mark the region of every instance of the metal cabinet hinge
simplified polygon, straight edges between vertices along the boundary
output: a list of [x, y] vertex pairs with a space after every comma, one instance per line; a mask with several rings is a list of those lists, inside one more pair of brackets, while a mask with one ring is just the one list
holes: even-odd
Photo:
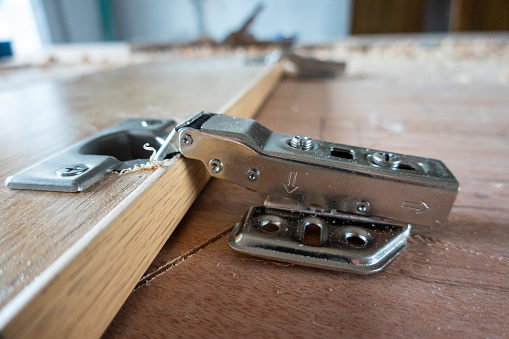
[[272, 132], [253, 120], [222, 115], [202, 113], [176, 127], [173, 137], [160, 149], [158, 156], [163, 159], [167, 154], [179, 151], [185, 157], [200, 160], [214, 177], [228, 180], [253, 190], [268, 193], [269, 196], [263, 206], [251, 208], [240, 223], [236, 224], [229, 239], [232, 248], [253, 255], [313, 266], [364, 273], [371, 273], [381, 270], [405, 247], [412, 224], [434, 226], [445, 222], [457, 195], [458, 182], [442, 162], [437, 160], [344, 145]]
[[128, 119], [70, 147], [50, 158], [34, 165], [8, 178], [5, 183], [9, 188], [67, 192], [76, 192], [83, 191], [97, 182], [107, 173], [113, 171], [118, 171], [146, 163], [152, 153], [142, 148], [147, 143], [153, 147], [158, 148], [165, 143], [168, 136], [174, 129], [176, 124], [174, 120], [138, 119]]

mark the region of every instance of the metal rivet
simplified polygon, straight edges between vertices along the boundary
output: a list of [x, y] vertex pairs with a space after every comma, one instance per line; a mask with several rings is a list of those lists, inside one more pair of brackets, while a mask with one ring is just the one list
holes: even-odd
[[259, 178], [260, 174], [260, 172], [255, 168], [253, 168], [247, 171], [247, 173], [248, 179], [253, 182], [257, 180]]
[[163, 122], [162, 120], [154, 119], [149, 119], [141, 122], [141, 124], [142, 126], [147, 128], [162, 124]]
[[386, 167], [397, 168], [401, 161], [397, 155], [392, 153], [386, 152], [377, 152], [372, 155], [371, 159], [374, 164], [379, 166]]
[[212, 172], [217, 173], [221, 172], [223, 168], [223, 165], [221, 161], [217, 159], [211, 159], [209, 162], [209, 167]]
[[56, 173], [57, 175], [62, 176], [75, 176], [85, 172], [88, 171], [89, 167], [83, 164], [75, 164], [59, 169]]
[[193, 143], [193, 137], [192, 139], [191, 135], [187, 134], [183, 134], [181, 138], [181, 142], [185, 145], [189, 145]]
[[357, 202], [357, 210], [364, 213], [368, 212], [370, 208], [370, 203], [367, 201], [361, 201]]

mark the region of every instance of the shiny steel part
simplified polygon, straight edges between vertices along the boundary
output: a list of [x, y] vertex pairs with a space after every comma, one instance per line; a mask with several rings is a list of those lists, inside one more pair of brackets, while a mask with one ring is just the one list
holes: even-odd
[[75, 176], [85, 172], [89, 170], [89, 167], [83, 164], [76, 164], [74, 165], [67, 166], [65, 167], [60, 169], [55, 173], [60, 176]]
[[[272, 198], [278, 197], [288, 201], [289, 209], [304, 210], [310, 206], [315, 206], [332, 214], [345, 213], [369, 216], [373, 220], [430, 226], [441, 224], [446, 220], [457, 194], [458, 182], [441, 161], [394, 153], [389, 154], [399, 159], [397, 166], [380, 166], [370, 159], [380, 151], [314, 140], [310, 149], [296, 149], [291, 146], [293, 136], [272, 132], [253, 120], [213, 114], [201, 114], [189, 123], [180, 125], [178, 129], [178, 135], [189, 134], [193, 140], [193, 144], [179, 145], [179, 149], [183, 156], [200, 160], [206, 165], [212, 159], [220, 159], [224, 168], [219, 172], [209, 171], [213, 176], [231, 181], [255, 191], [268, 193]], [[254, 167], [261, 173], [256, 181], [249, 180], [245, 173]], [[362, 201], [367, 208], [357, 206]]]
[[366, 274], [377, 272], [382, 269], [391, 261], [405, 248], [411, 225], [399, 226], [374, 223], [358, 220], [351, 220], [338, 216], [334, 217], [317, 215], [313, 213], [297, 213], [264, 207], [252, 207], [240, 223], [236, 224], [229, 238], [229, 244], [233, 249], [249, 254], [267, 258], [310, 266]]
[[[175, 133], [162, 149], [159, 156], [179, 150], [183, 156], [202, 161], [209, 169], [211, 175], [234, 182], [255, 191], [265, 192], [270, 195], [262, 207], [253, 207], [235, 228], [229, 240], [231, 248], [254, 255], [312, 266], [363, 273], [371, 273], [381, 270], [404, 248], [412, 224], [432, 226], [445, 221], [457, 195], [458, 183], [441, 161], [326, 142], [303, 137], [274, 133], [252, 120], [221, 115], [201, 113], [177, 127]], [[193, 140], [192, 144], [182, 142], [182, 135]]]
[[143, 149], [143, 145], [147, 143], [156, 148], [160, 147], [174, 129], [176, 124], [173, 120], [143, 119], [128, 119], [68, 148], [52, 157], [34, 165], [8, 178], [5, 183], [9, 188], [67, 192], [76, 192], [83, 191], [97, 182], [107, 173], [113, 170], [117, 171], [146, 163], [151, 156], [151, 152]]

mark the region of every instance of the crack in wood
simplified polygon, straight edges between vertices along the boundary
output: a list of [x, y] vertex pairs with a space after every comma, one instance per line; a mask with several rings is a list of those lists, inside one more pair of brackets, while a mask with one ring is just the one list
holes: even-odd
[[210, 239], [180, 256], [168, 262], [154, 271], [142, 277], [133, 290], [136, 290], [148, 282], [156, 278], [161, 274], [177, 266], [185, 261], [191, 257], [198, 252], [206, 248], [206, 247], [220, 239], [232, 231], [233, 226]]

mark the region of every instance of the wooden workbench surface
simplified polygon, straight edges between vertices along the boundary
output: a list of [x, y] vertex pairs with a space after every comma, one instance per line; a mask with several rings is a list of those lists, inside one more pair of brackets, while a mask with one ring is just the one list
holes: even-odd
[[[205, 168], [176, 156], [156, 170], [121, 175], [109, 173], [99, 182], [82, 193], [66, 193], [8, 189], [4, 184], [0, 188], [0, 337], [97, 337], [101, 335], [209, 178]], [[0, 175], [2, 182], [7, 177], [66, 148], [79, 140], [93, 135], [105, 128], [129, 118], [185, 120], [204, 109], [220, 113], [249, 117], [254, 114], [279, 80], [280, 66], [246, 65], [242, 58], [226, 57], [149, 63], [93, 74], [64, 81], [44, 82], [0, 93], [2, 131], [0, 139], [3, 148]]]
[[501, 337], [509, 335], [508, 315], [509, 289], [509, 193], [509, 87], [506, 77], [509, 70], [503, 61], [457, 60], [358, 56], [350, 59], [345, 77], [333, 80], [284, 79], [256, 118], [259, 122], [278, 132], [304, 135], [329, 141], [441, 159], [457, 177], [461, 188], [447, 224], [439, 227], [413, 227], [407, 249], [382, 272], [368, 276], [341, 273], [264, 260], [234, 252], [227, 244], [229, 232], [251, 205], [261, 205], [265, 196], [216, 179], [210, 182], [164, 247], [106, 332], [104, 337], [170, 337], [178, 335], [193, 337], [339, 337], [394, 337]]

